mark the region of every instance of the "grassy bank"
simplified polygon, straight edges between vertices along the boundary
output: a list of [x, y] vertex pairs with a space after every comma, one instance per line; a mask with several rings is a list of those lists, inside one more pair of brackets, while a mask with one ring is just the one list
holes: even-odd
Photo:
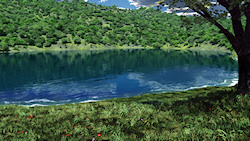
[[[61, 43], [53, 45], [50, 47], [45, 47], [41, 48], [34, 46], [23, 47], [21, 46], [17, 48], [10, 48], [10, 49], [9, 53], [26, 52], [38, 52], [57, 51], [61, 51], [80, 50], [78, 51], [87, 50], [89, 51], [94, 50], [100, 50], [119, 49], [154, 49], [154, 47], [150, 46], [143, 47], [141, 46], [130, 46], [126, 45], [120, 46], [119, 45], [115, 46], [105, 46], [101, 44], [82, 44], [78, 45], [70, 43], [64, 44], [59, 44]], [[196, 51], [207, 52], [207, 51], [227, 53], [231, 53], [231, 57], [235, 60], [237, 60], [237, 55], [235, 51], [231, 52], [228, 48], [222, 47], [218, 47], [218, 45], [214, 45], [203, 43], [196, 47], [190, 47], [183, 45], [179, 45], [179, 47], [175, 47], [171, 46], [168, 44], [164, 45], [161, 49], [166, 50], [170, 49], [175, 50], [188, 51], [188, 50], [192, 51]]]
[[121, 46], [106, 46], [99, 44], [82, 44], [78, 45], [70, 43], [66, 43], [68, 44], [57, 44], [53, 45], [50, 47], [46, 47], [40, 48], [35, 46], [31, 46], [25, 47], [25, 48], [21, 46], [18, 48], [10, 48], [10, 49], [9, 53], [26, 52], [38, 52], [55, 51], [64, 51], [77, 50], [81, 51], [82, 50], [100, 50], [117, 49], [154, 49], [151, 47], [133, 46], [129, 46], [125, 45]]
[[[89, 51], [94, 51], [98, 50], [99, 51], [113, 49], [154, 49], [154, 47], [146, 46], [148, 47], [136, 46], [129, 46], [125, 45], [121, 46], [108, 46], [89, 44], [85, 45], [83, 44], [79, 45], [68, 43], [70, 44], [64, 45], [52, 45], [52, 47], [46, 48], [41, 48], [33, 46], [30, 46], [26, 48], [21, 47], [17, 49], [11, 48], [10, 49], [9, 53], [26, 52], [38, 52], [65, 51], [75, 50], [84, 51], [82, 50]], [[228, 48], [222, 47], [218, 47], [218, 45], [204, 44], [204, 43], [197, 47], [193, 47], [189, 48], [188, 46], [180, 45], [180, 47], [175, 47], [171, 46], [168, 44], [165, 45], [160, 49], [165, 50], [169, 50], [169, 49], [173, 50], [188, 51], [192, 51], [206, 53], [210, 53], [210, 54], [214, 52], [226, 53], [230, 53], [232, 55], [230, 55], [232, 59], [236, 60], [239, 58], [238, 57], [235, 51], [231, 52]]]
[[250, 123], [249, 119], [250, 115], [249, 111], [250, 109], [249, 96], [244, 94], [235, 96], [236, 87], [209, 87], [187, 91], [158, 94], [149, 94], [127, 98], [117, 98], [108, 100], [89, 103], [69, 104], [56, 106], [36, 107], [29, 107], [14, 105], [4, 105], [0, 106], [0, 139], [5, 140], [16, 140], [20, 141], [33, 140], [92, 140], [94, 137], [97, 140], [124, 141], [131, 140], [157, 140], [161, 141], [166, 140], [203, 140], [207, 141], [220, 140], [249, 140], [250, 136]]
[[[25, 48], [21, 46], [17, 48], [10, 48], [10, 53], [20, 52], [24, 52], [41, 51], [39, 52], [48, 51], [60, 51], [79, 50], [96, 50], [115, 49], [154, 49], [154, 47], [150, 46], [143, 47], [139, 45], [140, 46], [130, 46], [126, 45], [120, 46], [119, 45], [113, 46], [105, 46], [101, 44], [81, 44], [79, 45], [71, 43], [63, 44], [58, 44], [60, 43], [53, 45], [50, 47], [46, 47], [40, 48], [35, 46], [31, 46], [25, 47]], [[197, 47], [190, 47], [183, 45], [179, 45], [179, 47], [175, 47], [171, 46], [168, 44], [164, 45], [161, 49], [166, 49], [185, 50], [191, 50], [198, 51], [196, 50], [203, 51], [214, 51], [231, 53], [231, 52], [228, 48], [222, 47], [218, 47], [218, 45], [214, 45], [202, 43]]]

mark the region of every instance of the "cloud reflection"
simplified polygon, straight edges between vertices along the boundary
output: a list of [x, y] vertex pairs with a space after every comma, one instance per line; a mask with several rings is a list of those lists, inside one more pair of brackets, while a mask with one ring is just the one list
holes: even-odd
[[[180, 91], [187, 90], [212, 86], [231, 86], [237, 84], [237, 72], [235, 72], [231, 74], [226, 73], [226, 71], [224, 70], [213, 68], [211, 68], [206, 70], [202, 70], [184, 69], [183, 72], [184, 72], [187, 77], [183, 77], [182, 72], [182, 71], [180, 71], [173, 76], [172, 71], [175, 71], [173, 70], [165, 71], [164, 73], [160, 72], [155, 72], [151, 74], [137, 73], [132, 73], [128, 74], [128, 79], [135, 80], [139, 82], [139, 86], [142, 87], [149, 87], [151, 91], [157, 92], [161, 92]], [[176, 81], [174, 80], [178, 80], [178, 82]], [[234, 79], [231, 78], [234, 77]]]
[[31, 84], [14, 91], [12, 91], [12, 94], [7, 93], [1, 94], [1, 101], [7, 100], [8, 98], [8, 101], [21, 101], [26, 100], [25, 103], [40, 102], [50, 102], [70, 100], [78, 99], [83, 98], [81, 99], [88, 98], [97, 98], [104, 97], [106, 96], [102, 94], [107, 94], [112, 95], [116, 94], [117, 88], [117, 84], [115, 83], [108, 83], [96, 81], [86, 82], [77, 82], [71, 81], [65, 82], [65, 80], [58, 80], [54, 81], [49, 81], [45, 83], [35, 84]]

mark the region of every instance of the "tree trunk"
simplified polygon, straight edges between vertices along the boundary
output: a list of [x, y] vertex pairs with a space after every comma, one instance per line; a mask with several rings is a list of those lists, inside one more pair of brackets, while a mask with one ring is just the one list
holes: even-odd
[[250, 44], [244, 41], [240, 43], [241, 46], [239, 47], [240, 49], [241, 50], [237, 52], [238, 58], [239, 72], [239, 76], [237, 92], [239, 95], [239, 93], [246, 94], [250, 95]]

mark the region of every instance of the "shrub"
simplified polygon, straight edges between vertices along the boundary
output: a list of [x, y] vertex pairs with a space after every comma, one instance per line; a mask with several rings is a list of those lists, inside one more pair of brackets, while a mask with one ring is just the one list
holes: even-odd
[[53, 36], [54, 35], [50, 32], [46, 33], [46, 35], [47, 38], [52, 38]]
[[146, 45], [144, 41], [143, 43], [141, 43], [142, 48], [143, 47], [146, 47]]
[[9, 49], [9, 45], [8, 47], [7, 43], [3, 42], [0, 42], [0, 49], [4, 51], [8, 51]]
[[41, 43], [37, 43], [34, 45], [40, 48], [42, 47], [42, 44]]
[[20, 49], [16, 46], [15, 48], [14, 46], [14, 50], [20, 51], [18, 50]]
[[152, 46], [156, 49], [160, 49], [163, 45], [157, 42], [153, 43]]
[[41, 33], [39, 31], [35, 30], [31, 33], [30, 33], [32, 38], [36, 39], [39, 38]]
[[19, 33], [20, 37], [25, 38], [27, 37], [27, 33], [24, 31], [22, 31]]
[[23, 39], [30, 45], [35, 45], [35, 40], [28, 38]]
[[79, 30], [77, 33], [78, 36], [83, 37], [84, 31], [83, 30]]
[[11, 38], [13, 38], [13, 35], [10, 33], [8, 33], [6, 37]]
[[47, 41], [43, 44], [45, 47], [50, 47], [51, 45], [51, 43]]
[[89, 41], [90, 43], [97, 44], [99, 42], [97, 38], [94, 36], [95, 37], [91, 37]]
[[17, 40], [16, 44], [19, 45], [27, 45], [27, 42], [25, 40], [21, 39], [17, 39]]
[[12, 40], [10, 40], [8, 43], [9, 46], [13, 47], [17, 44]]
[[81, 44], [81, 38], [76, 36], [74, 39], [74, 43], [77, 44]]
[[45, 38], [44, 37], [40, 37], [36, 39], [35, 38], [35, 43], [39, 43], [43, 44], [45, 42]]
[[56, 38], [47, 38], [47, 41], [51, 43], [51, 44], [55, 44], [57, 40]]
[[65, 37], [61, 39], [62, 43], [65, 44], [66, 43], [70, 43], [67, 37]]
[[56, 30], [53, 34], [53, 36], [59, 39], [63, 38], [64, 36], [62, 32], [58, 30]]

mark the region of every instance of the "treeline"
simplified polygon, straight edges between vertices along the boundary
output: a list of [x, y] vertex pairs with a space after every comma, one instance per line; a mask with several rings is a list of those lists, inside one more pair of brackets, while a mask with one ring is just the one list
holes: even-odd
[[[181, 45], [185, 45], [191, 47], [198, 46], [202, 43], [218, 44], [218, 46], [223, 46], [232, 49], [231, 45], [224, 35], [214, 26], [211, 26], [208, 22], [201, 25], [197, 24], [187, 26], [187, 24], [181, 20], [179, 16], [172, 14], [163, 13], [152, 8], [146, 10], [146, 8], [141, 8], [137, 10], [132, 10], [120, 9], [115, 6], [108, 7], [108, 6], [97, 5], [80, 0], [72, 0], [72, 2], [65, 1], [59, 2], [52, 0], [0, 0], [0, 50], [9, 50], [10, 46], [18, 50], [18, 48], [22, 47], [26, 48], [30, 46], [36, 46], [41, 48], [45, 47], [49, 47], [53, 44], [90, 44], [97, 44], [117, 46], [121, 46], [125, 45], [132, 46], [136, 46], [140, 45], [144, 47], [149, 46], [157, 48], [167, 45], [178, 47]], [[222, 20], [223, 25], [232, 31], [230, 20]], [[195, 20], [194, 17], [189, 17], [189, 20]]]

